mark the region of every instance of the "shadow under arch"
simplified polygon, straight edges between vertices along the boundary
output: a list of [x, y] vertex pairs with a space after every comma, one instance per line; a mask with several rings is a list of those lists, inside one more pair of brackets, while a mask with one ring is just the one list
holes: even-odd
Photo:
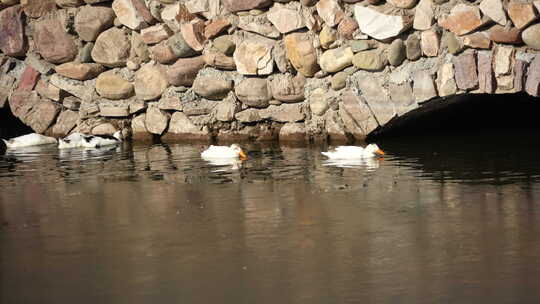
[[393, 121], [370, 136], [370, 141], [376, 141], [397, 160], [404, 160], [400, 165], [412, 168], [433, 180], [488, 184], [506, 184], [521, 182], [527, 184], [540, 181], [540, 99], [521, 94], [490, 95], [486, 94], [460, 96], [446, 100], [437, 100], [425, 105], [420, 109]]

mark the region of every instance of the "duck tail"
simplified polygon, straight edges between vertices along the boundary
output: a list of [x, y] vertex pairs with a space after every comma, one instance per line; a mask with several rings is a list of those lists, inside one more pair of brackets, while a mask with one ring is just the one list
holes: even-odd
[[1, 139], [5, 146], [8, 147], [9, 147], [9, 142], [3, 139]]
[[122, 132], [120, 131], [118, 131], [114, 133], [113, 136], [115, 138], [119, 141], [122, 141], [123, 139]]
[[321, 152], [321, 154], [327, 157], [330, 157], [330, 153], [328, 152]]

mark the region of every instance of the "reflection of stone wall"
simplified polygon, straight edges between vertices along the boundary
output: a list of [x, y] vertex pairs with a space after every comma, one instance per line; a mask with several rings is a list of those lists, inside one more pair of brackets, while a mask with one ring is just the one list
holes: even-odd
[[10, 106], [13, 113], [37, 132], [61, 136], [77, 131], [101, 134], [123, 129], [139, 141], [159, 136], [166, 141], [189, 139], [269, 140], [278, 137], [283, 140], [363, 139], [369, 133], [393, 119], [419, 107], [422, 102], [435, 98], [467, 93], [507, 93], [524, 91], [533, 96], [540, 95], [540, 26], [538, 22], [540, 1], [490, 0], [463, 3], [455, 0], [363, 0], [86, 0], [0, 0], [0, 108]]

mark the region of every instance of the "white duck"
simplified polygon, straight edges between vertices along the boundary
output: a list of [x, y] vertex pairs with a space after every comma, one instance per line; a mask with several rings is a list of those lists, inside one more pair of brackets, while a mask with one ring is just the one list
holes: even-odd
[[212, 145], [201, 153], [201, 156], [206, 159], [232, 158], [239, 158], [243, 160], [247, 159], [247, 156], [239, 145], [235, 144], [230, 145], [232, 146], [216, 146]]
[[367, 158], [381, 156], [385, 154], [376, 144], [368, 144], [365, 148], [356, 146], [339, 146], [334, 149], [336, 150], [325, 152], [321, 153], [331, 159], [352, 159]]
[[62, 139], [59, 139], [58, 149], [73, 148], [81, 147], [88, 148], [97, 148], [111, 145], [115, 145], [122, 142], [121, 131], [116, 131], [113, 136], [105, 135], [87, 135], [80, 133], [74, 133]]
[[33, 146], [49, 144], [57, 144], [57, 140], [54, 138], [35, 133], [29, 134], [17, 137], [7, 140], [2, 139], [8, 149], [13, 149], [17, 148]]

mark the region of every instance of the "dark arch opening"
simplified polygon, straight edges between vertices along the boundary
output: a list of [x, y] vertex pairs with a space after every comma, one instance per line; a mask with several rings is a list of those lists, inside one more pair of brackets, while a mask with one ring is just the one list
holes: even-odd
[[540, 130], [540, 98], [530, 96], [523, 93], [517, 94], [473, 94], [457, 96], [451, 98], [435, 100], [424, 104], [420, 108], [392, 121], [385, 127], [375, 131], [368, 137], [369, 141], [403, 138], [409, 139], [412, 137], [417, 138], [427, 136], [454, 135], [464, 136], [477, 133], [494, 133], [503, 136], [516, 135], [524, 131]]
[[22, 122], [22, 121], [13, 115], [9, 106], [4, 106], [6, 107], [0, 108], [0, 138], [7, 139], [31, 133], [34, 131]]

